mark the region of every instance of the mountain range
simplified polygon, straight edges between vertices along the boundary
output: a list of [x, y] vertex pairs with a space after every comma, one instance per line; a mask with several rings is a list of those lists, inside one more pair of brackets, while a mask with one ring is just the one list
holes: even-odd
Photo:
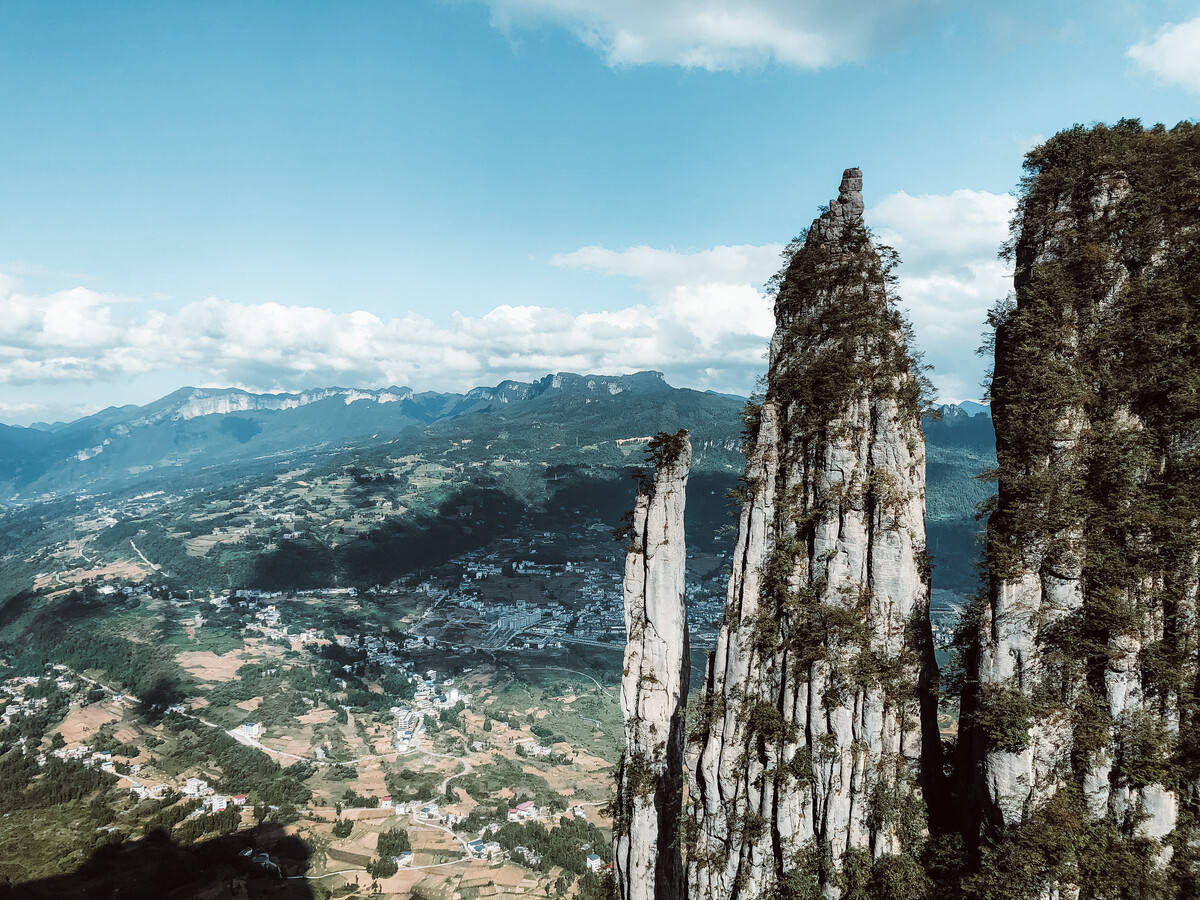
[[[395, 471], [396, 460], [408, 458], [441, 468], [444, 489], [484, 479], [521, 505], [546, 503], [550, 494], [585, 498], [579, 513], [614, 526], [626, 502], [623, 473], [640, 464], [646, 438], [658, 432], [689, 428], [695, 453], [689, 515], [697, 540], [718, 550], [726, 543], [716, 537], [731, 521], [725, 498], [742, 471], [741, 437], [744, 397], [672, 387], [658, 371], [621, 376], [552, 374], [531, 382], [507, 381], [461, 393], [416, 392], [403, 386], [377, 390], [331, 387], [297, 393], [257, 394], [237, 389], [183, 388], [147, 405], [114, 407], [70, 423], [26, 427], [0, 426], [0, 510], [24, 511], [22, 519], [9, 518], [10, 561], [27, 556], [52, 539], [69, 540], [55, 525], [63, 516], [84, 514], [101, 522], [115, 508], [104, 497], [133, 497], [154, 492], [210, 499], [180, 502], [156, 529], [194, 529], [188, 520], [207, 519], [216, 496], [251, 496], [290, 471]], [[937, 568], [936, 586], [962, 596], [975, 590], [979, 527], [974, 511], [992, 488], [977, 476], [994, 465], [994, 435], [985, 405], [949, 403], [927, 414], [927, 540]], [[396, 496], [402, 505], [435, 508], [445, 492], [435, 486], [416, 488]], [[337, 504], [312, 511], [320, 521], [341, 522], [348, 510]], [[113, 535], [148, 523], [124, 524], [125, 513], [115, 512]], [[210, 553], [202, 561], [226, 570]]]
[[11, 501], [66, 491], [117, 490], [150, 473], [256, 460], [306, 450], [332, 449], [382, 436], [390, 439], [405, 431], [501, 410], [529, 414], [565, 404], [569, 406], [622, 396], [636, 405], [670, 396], [684, 396], [701, 405], [708, 401], [723, 412], [735, 412], [743, 400], [725, 395], [671, 388], [657, 371], [623, 376], [554, 374], [530, 383], [509, 380], [461, 393], [417, 392], [405, 386], [377, 390], [331, 387], [295, 393], [257, 394], [234, 388], [182, 388], [149, 404], [112, 407], [69, 423], [38, 424], [28, 427], [0, 425], [0, 497]]

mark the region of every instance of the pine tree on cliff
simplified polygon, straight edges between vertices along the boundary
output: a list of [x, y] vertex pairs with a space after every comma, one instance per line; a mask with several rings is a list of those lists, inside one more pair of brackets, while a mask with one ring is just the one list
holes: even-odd
[[763, 404], [748, 408], [743, 500], [724, 623], [710, 661], [695, 738], [699, 754], [690, 787], [693, 816], [687, 841], [690, 900], [884, 896], [921, 898], [929, 883], [917, 859], [927, 829], [923, 783], [937, 774], [940, 751], [932, 681], [936, 674], [928, 615], [929, 583], [924, 547], [924, 441], [920, 426], [924, 381], [910, 349], [907, 328], [890, 295], [895, 253], [873, 244], [862, 219], [861, 172], [847, 169], [837, 198], [793, 245], [777, 283], [776, 320]]
[[995, 308], [995, 360], [990, 393], [997, 438], [998, 488], [988, 527], [987, 558], [991, 584], [963, 627], [966, 684], [962, 702], [959, 772], [968, 839], [979, 842], [978, 869], [965, 883], [969, 895], [992, 898], [1198, 897], [1194, 872], [1200, 813], [1200, 628], [1197, 617], [1200, 549], [1200, 128], [1184, 123], [1169, 131], [1123, 120], [1114, 127], [1070, 128], [1028, 153], [1011, 246], [1016, 300]]

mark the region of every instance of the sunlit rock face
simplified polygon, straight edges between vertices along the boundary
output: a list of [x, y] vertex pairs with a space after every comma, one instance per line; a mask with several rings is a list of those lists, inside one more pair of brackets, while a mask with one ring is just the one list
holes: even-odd
[[687, 698], [690, 662], [685, 600], [686, 547], [684, 541], [685, 492], [693, 453], [686, 432], [658, 438], [651, 447], [656, 463], [654, 474], [642, 477], [629, 529], [630, 544], [626, 559], [623, 590], [627, 637], [621, 688], [626, 747], [620, 766], [614, 814], [614, 872], [622, 900], [682, 898], [685, 892], [680, 837], [683, 790], [684, 710]]
[[[1180, 874], [1163, 876], [1178, 847], [1196, 847], [1194, 827], [1179, 814], [1197, 801], [1197, 558], [1200, 551], [1200, 352], [1200, 274], [1196, 251], [1200, 217], [1200, 129], [1183, 125], [1170, 132], [1124, 121], [1113, 128], [1071, 129], [1052, 138], [1028, 156], [1012, 246], [1015, 298], [996, 307], [992, 409], [997, 438], [998, 490], [988, 529], [989, 594], [977, 609], [961, 715], [959, 771], [968, 836], [981, 842], [985, 872], [1030, 897], [1176, 896], [1155, 891], [1156, 878], [1179, 884]], [[1027, 867], [1019, 860], [1038, 857], [1046, 862]]]
[[847, 169], [837, 197], [790, 250], [790, 258], [777, 284], [776, 319], [766, 391], [761, 407], [748, 407], [743, 499], [723, 627], [710, 663], [693, 737], [699, 753], [690, 782], [692, 827], [688, 839], [688, 877], [691, 900], [823, 895], [832, 898], [887, 871], [923, 880], [915, 857], [927, 831], [923, 784], [936, 771], [939, 745], [931, 686], [935, 671], [928, 615], [929, 586], [924, 551], [924, 440], [920, 429], [921, 379], [907, 348], [904, 324], [889, 298], [891, 253], [874, 245], [864, 226], [861, 171]]

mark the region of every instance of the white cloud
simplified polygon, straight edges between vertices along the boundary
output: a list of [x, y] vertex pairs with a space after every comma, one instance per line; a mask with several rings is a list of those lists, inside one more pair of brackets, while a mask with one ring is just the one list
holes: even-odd
[[663, 64], [717, 71], [774, 63], [815, 70], [862, 59], [884, 34], [892, 34], [923, 8], [934, 5], [924, 0], [690, 0], [482, 0], [490, 7], [493, 24], [510, 34], [516, 27], [550, 23], [566, 28], [580, 40], [604, 55], [609, 66]]
[[[333, 384], [367, 387], [408, 384], [418, 389], [462, 389], [512, 378], [529, 380], [554, 371], [621, 373], [658, 368], [676, 384], [747, 393], [765, 366], [764, 355], [773, 325], [771, 301], [760, 289], [779, 265], [780, 245], [723, 245], [690, 253], [640, 246], [620, 251], [591, 245], [553, 257], [554, 266], [634, 280], [635, 300], [603, 310], [577, 313], [542, 305], [499, 305], [480, 317], [454, 313], [439, 321], [413, 314], [387, 319], [366, 311], [344, 312], [274, 303], [243, 304], [210, 297], [169, 312], [80, 288], [43, 296], [22, 293], [18, 282], [0, 275], [0, 387], [21, 388], [24, 396], [7, 398], [0, 418], [29, 415], [29, 400], [57, 385], [110, 383], [108, 401], [127, 402], [120, 380], [152, 373], [259, 390], [289, 390]], [[919, 343], [936, 367], [934, 378], [943, 397], [978, 397], [984, 363], [975, 356], [987, 307], [1009, 290], [1011, 279], [995, 252], [1006, 236], [1012, 197], [961, 189], [946, 195], [889, 194], [866, 214], [879, 236], [902, 251], [899, 291], [913, 321]]]
[[[463, 389], [508, 378], [531, 379], [552, 371], [619, 373], [658, 368], [682, 384], [745, 391], [754, 381], [771, 327], [770, 303], [750, 283], [676, 282], [662, 273], [646, 272], [647, 301], [608, 310], [574, 314], [546, 306], [498, 306], [480, 317], [454, 313], [443, 323], [412, 314], [386, 320], [366, 311], [343, 313], [315, 307], [235, 303], [211, 297], [170, 312], [118, 304], [83, 289], [45, 297], [22, 294], [10, 282], [0, 284], [0, 385], [20, 386], [28, 393], [66, 382], [110, 381], [151, 372], [191, 372], [203, 383], [282, 391], [330, 383], [357, 386], [413, 385], [419, 389]], [[760, 282], [770, 275], [770, 267], [753, 275]], [[670, 253], [655, 258], [669, 269]]]
[[1011, 271], [997, 256], [1006, 237], [1016, 201], [1010, 195], [962, 189], [947, 194], [914, 196], [901, 191], [885, 197], [865, 214], [880, 240], [895, 247], [901, 254], [898, 291], [911, 318], [919, 344], [935, 367], [932, 376], [940, 397], [947, 399], [967, 399], [979, 396], [987, 362], [976, 356], [988, 307], [1012, 289]]
[[870, 210], [868, 217], [880, 240], [895, 247], [906, 262], [940, 259], [951, 263], [982, 254], [993, 258], [999, 245], [1005, 240], [1015, 201], [1010, 195], [961, 189], [948, 194], [912, 196], [902, 191], [887, 196]]
[[1126, 52], [1138, 67], [1155, 75], [1164, 82], [1182, 87], [1190, 92], [1200, 93], [1200, 16], [1182, 23], [1164, 26], [1157, 32], [1153, 40], [1132, 45]]

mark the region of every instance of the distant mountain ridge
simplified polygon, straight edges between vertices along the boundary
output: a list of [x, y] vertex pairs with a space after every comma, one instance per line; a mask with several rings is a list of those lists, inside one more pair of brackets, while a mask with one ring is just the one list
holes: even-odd
[[54, 491], [107, 488], [149, 470], [198, 464], [214, 464], [302, 449], [331, 446], [496, 409], [507, 409], [548, 396], [576, 400], [623, 395], [645, 399], [681, 390], [671, 387], [659, 371], [614, 376], [556, 373], [531, 382], [508, 380], [464, 392], [416, 392], [408, 386], [371, 389], [328, 387], [293, 393], [253, 393], [236, 388], [182, 388], [148, 404], [112, 407], [69, 423], [27, 427], [0, 425], [0, 498], [12, 498]]
[[[366, 476], [409, 471], [391, 490], [407, 509], [415, 502], [428, 512], [461, 490], [501, 491], [513, 509], [536, 510], [549, 503], [551, 525], [578, 509], [608, 525], [616, 525], [627, 501], [627, 475], [641, 463], [646, 439], [657, 432], [689, 428], [694, 455], [690, 515], [697, 537], [716, 553], [725, 549], [714, 534], [730, 520], [726, 497], [745, 467], [741, 450], [744, 398], [671, 386], [659, 372], [619, 376], [552, 374], [528, 383], [510, 380], [460, 393], [422, 392], [395, 386], [374, 390], [330, 386], [296, 393], [256, 394], [238, 389], [183, 388], [143, 406], [113, 407], [75, 422], [40, 428], [0, 427], [0, 516], [19, 516], [0, 523], [0, 552], [14, 552], [36, 572], [47, 567], [34, 559], [52, 534], [69, 541], [66, 516], [103, 524], [116, 515], [118, 537], [100, 541], [110, 550], [127, 549], [129, 529], [146, 527], [129, 521], [130, 498], [160, 496], [172, 504], [154, 533], [195, 531], [194, 516], [227, 515], [214, 496], [255, 497], [268, 506], [286, 508], [289, 479], [304, 471], [319, 480], [355, 469]], [[976, 476], [995, 465], [993, 427], [986, 409], [946, 404], [926, 419], [926, 544], [936, 563], [936, 587], [962, 596], [975, 590], [979, 524], [974, 511], [995, 487]], [[202, 579], [245, 575], [245, 551], [236, 543], [203, 557], [203, 565], [165, 539], [157, 554], [172, 554], [172, 568]], [[367, 496], [352, 495], [331, 506], [309, 506], [307, 527], [339, 534], [331, 522], [355, 514]], [[400, 516], [405, 528], [424, 519]], [[410, 476], [422, 485], [405, 493]], [[138, 545], [153, 543], [148, 533]]]
[[[550, 467], [637, 465], [641, 455], [636, 441], [661, 430], [690, 429], [695, 453], [694, 470], [728, 480], [731, 487], [744, 464], [740, 449], [742, 397], [672, 387], [658, 371], [619, 376], [554, 373], [531, 382], [508, 380], [462, 393], [425, 391], [393, 386], [376, 390], [330, 387], [295, 393], [255, 394], [238, 389], [183, 388], [143, 406], [113, 407], [74, 422], [47, 427], [0, 426], [0, 509], [38, 500], [123, 491], [181, 491], [269, 478], [288, 469], [327, 465], [347, 454], [382, 464], [383, 459], [419, 453], [435, 460], [453, 446], [455, 458], [470, 466], [494, 457]], [[976, 476], [995, 465], [994, 434], [988, 407], [972, 403], [943, 405], [923, 422], [927, 446], [926, 531], [929, 551], [943, 563], [938, 585], [964, 594], [974, 590], [973, 560], [978, 551], [975, 509], [995, 488]]]

